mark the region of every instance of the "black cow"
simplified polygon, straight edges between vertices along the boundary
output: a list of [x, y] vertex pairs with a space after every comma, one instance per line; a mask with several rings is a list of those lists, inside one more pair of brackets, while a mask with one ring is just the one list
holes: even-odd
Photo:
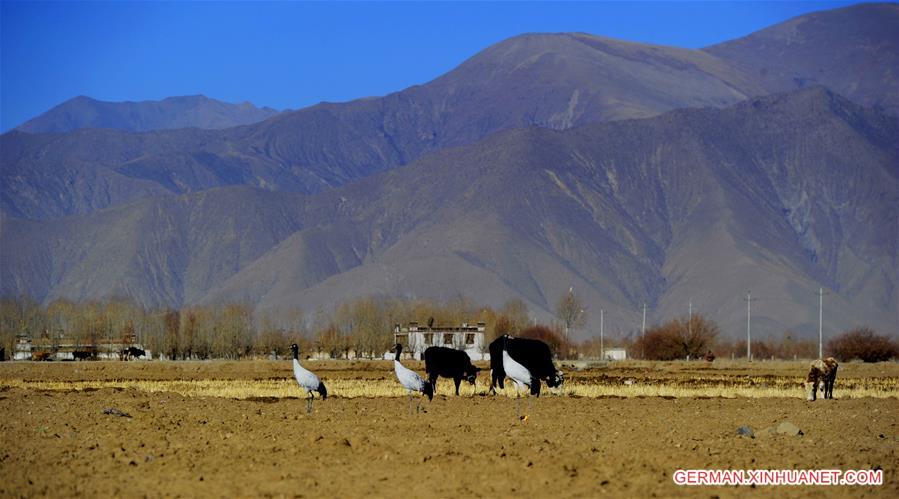
[[463, 351], [450, 348], [435, 346], [425, 349], [424, 356], [428, 378], [436, 392], [436, 382], [439, 376], [450, 378], [454, 379], [456, 395], [459, 396], [459, 387], [463, 378], [473, 385], [475, 382], [477, 374], [481, 369], [472, 365], [469, 356]]
[[78, 350], [74, 350], [73, 353], [73, 360], [88, 360], [94, 357], [94, 353], [92, 351]]
[[127, 348], [123, 350], [123, 356], [125, 360], [132, 358], [137, 358], [145, 356], [146, 354], [145, 350], [133, 346]]
[[[539, 340], [523, 338], [516, 338], [509, 335], [506, 348], [510, 356], [529, 370], [535, 379], [530, 394], [540, 396], [540, 380], [544, 380], [549, 387], [556, 387], [564, 383], [564, 376], [562, 372], [557, 370], [553, 364], [551, 352], [547, 344]], [[497, 384], [503, 390], [506, 375], [503, 366], [502, 356], [503, 346], [503, 337], [499, 337], [489, 344], [489, 350], [491, 358], [491, 371], [492, 375], [491, 390], [495, 393]]]

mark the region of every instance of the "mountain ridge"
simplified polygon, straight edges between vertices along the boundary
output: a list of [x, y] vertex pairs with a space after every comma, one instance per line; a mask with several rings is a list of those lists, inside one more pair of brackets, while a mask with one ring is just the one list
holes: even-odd
[[[476, 143], [431, 153], [408, 165], [314, 195], [282, 193], [271, 203], [268, 191], [234, 187], [136, 203], [58, 222], [17, 221], [21, 228], [4, 223], [4, 238], [13, 244], [1, 253], [4, 284], [27, 269], [60, 268], [55, 256], [36, 249], [52, 247], [54, 228], [39, 224], [75, 225], [100, 247], [106, 267], [122, 275], [148, 275], [166, 279], [165, 293], [147, 290], [143, 296], [186, 297], [175, 305], [239, 300], [257, 304], [258, 310], [275, 309], [288, 303], [312, 310], [356, 295], [430, 296], [444, 300], [461, 291], [481, 303], [499, 305], [509, 298], [521, 297], [544, 320], [550, 315], [557, 295], [573, 284], [592, 312], [601, 307], [622, 323], [635, 324], [637, 304], [648, 301], [655, 319], [677, 314], [679, 296], [693, 296], [696, 308], [720, 320], [729, 335], [745, 321], [738, 301], [750, 284], [754, 295], [779, 300], [759, 309], [758, 320], [776, 334], [789, 327], [807, 335], [812, 316], [795, 303], [822, 284], [832, 289], [839, 325], [866, 315], [879, 327], [891, 323], [896, 279], [882, 269], [895, 268], [896, 238], [889, 219], [896, 216], [896, 150], [883, 140], [897, 132], [896, 119], [856, 105], [821, 87], [754, 99], [723, 109], [676, 110], [656, 117], [585, 125], [560, 132], [535, 127], [497, 132]], [[110, 210], [149, 210], [153, 220], [174, 220], [174, 231], [145, 222], [115, 230], [171, 245], [172, 263], [148, 262], [126, 242], [100, 237], [106, 223], [93, 223], [97, 216], [126, 221], [134, 216], [110, 216]], [[115, 274], [78, 289], [96, 275], [96, 257], [89, 256], [60, 274], [34, 279], [48, 284], [45, 300], [58, 296], [100, 297], [114, 286]], [[220, 243], [218, 238], [245, 231], [258, 243], [237, 262], [204, 255], [204, 248], [235, 248], [236, 241]], [[203, 198], [212, 205], [210, 215], [191, 215]], [[235, 217], [244, 220], [238, 229], [224, 228]], [[195, 283], [179, 296], [176, 283]], [[191, 228], [187, 220], [206, 221], [207, 226]], [[125, 254], [129, 260], [116, 265], [113, 254]], [[154, 281], [137, 279], [133, 291]], [[202, 234], [188, 242], [176, 234]], [[235, 206], [253, 207], [252, 213], [241, 213]], [[4, 286], [5, 294], [25, 291]], [[224, 205], [232, 215], [217, 213]], [[828, 165], [819, 173], [813, 165]]]
[[[811, 42], [800, 45], [780, 44], [785, 66], [801, 68], [788, 74], [771, 69], [764, 78], [747, 51], [759, 44], [750, 35], [734, 50], [732, 42], [699, 50], [664, 47], [576, 34], [519, 36], [494, 44], [432, 81], [377, 98], [361, 99], [341, 104], [325, 103], [278, 115], [262, 122], [199, 135], [193, 130], [135, 138], [95, 131], [76, 131], [96, 149], [87, 163], [69, 158], [70, 141], [39, 141], [8, 133], [0, 137], [3, 172], [2, 210], [13, 217], [48, 218], [87, 212], [163, 192], [182, 193], [235, 184], [302, 193], [316, 193], [371, 174], [400, 166], [438, 149], [472, 143], [496, 131], [534, 125], [561, 130], [591, 122], [653, 116], [679, 107], [724, 107], [751, 96], [789, 90], [814, 82], [846, 89], [861, 100], [889, 112], [896, 85], [892, 79], [864, 77], [883, 73], [883, 54], [895, 60], [896, 42], [882, 35], [896, 29], [879, 12], [886, 8], [895, 17], [899, 7], [890, 4], [873, 10], [859, 6], [830, 12], [849, 23], [879, 26], [866, 36], [847, 30], [836, 30], [828, 46], [841, 49], [821, 77], [816, 67], [802, 63]], [[856, 77], [866, 81], [863, 91], [851, 91], [854, 80], [846, 81], [838, 67], [850, 61], [857, 70]], [[72, 181], [61, 184], [45, 177], [62, 168]], [[807, 40], [828, 36], [830, 24], [821, 25]], [[887, 44], [881, 51], [869, 51], [870, 45]], [[22, 152], [10, 158], [6, 149]]]
[[161, 100], [125, 101], [103, 101], [83, 95], [79, 95], [60, 104], [18, 126], [14, 130], [31, 133], [63, 133], [85, 128], [108, 128], [133, 132], [185, 128], [219, 129], [255, 123], [275, 115], [279, 112], [267, 107], [257, 108], [249, 102], [231, 103], [220, 101], [201, 95], [167, 97]]

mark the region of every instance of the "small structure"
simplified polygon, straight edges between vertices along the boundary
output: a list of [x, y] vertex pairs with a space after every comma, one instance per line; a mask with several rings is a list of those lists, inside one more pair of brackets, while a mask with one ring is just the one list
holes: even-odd
[[[459, 350], [465, 351], [472, 360], [483, 360], [489, 358], [488, 347], [485, 341], [485, 332], [486, 326], [484, 322], [479, 322], [473, 326], [467, 323], [457, 326], [421, 326], [416, 322], [410, 322], [406, 328], [397, 323], [394, 328], [394, 342], [403, 345], [403, 354], [418, 360], [423, 359], [423, 353], [429, 346], [442, 346]], [[390, 353], [385, 353], [385, 359], [392, 358]]]
[[16, 344], [13, 351], [12, 360], [31, 360], [32, 356], [32, 350], [31, 339], [26, 336], [19, 335], [16, 340]]
[[609, 348], [604, 350], [604, 360], [614, 361], [627, 359], [627, 353], [626, 349], [622, 348]]

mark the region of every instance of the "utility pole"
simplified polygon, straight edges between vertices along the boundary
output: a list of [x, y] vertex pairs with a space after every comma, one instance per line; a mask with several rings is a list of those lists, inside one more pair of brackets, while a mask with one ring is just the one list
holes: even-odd
[[745, 300], [747, 303], [747, 360], [750, 361], [752, 360], [751, 351], [751, 302], [755, 300], [751, 298], [751, 291], [747, 292], [747, 296]]
[[692, 337], [692, 299], [690, 299], [689, 302], [689, 306], [688, 325], [688, 335]]
[[601, 352], [601, 360], [605, 360], [604, 351], [604, 311], [602, 308], [600, 311], [600, 330]]
[[642, 349], [641, 354], [641, 358], [645, 358], [645, 340], [646, 318], [646, 304], [644, 301], [643, 305], [643, 309], [642, 332], [642, 338], [641, 345]]
[[818, 358], [823, 359], [823, 296], [830, 293], [824, 293], [822, 286], [816, 294], [819, 296], [819, 353]]

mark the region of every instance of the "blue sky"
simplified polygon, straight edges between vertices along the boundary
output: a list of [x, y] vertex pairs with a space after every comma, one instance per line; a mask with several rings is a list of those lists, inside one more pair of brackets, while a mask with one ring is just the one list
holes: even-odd
[[367, 96], [382, 95], [434, 79], [489, 45], [520, 33], [578, 31], [635, 41], [696, 48], [735, 38], [803, 13], [848, 5], [856, 2], [724, 2], [476, 3], [430, 3], [140, 2], [77, 2], [55, 3], [1, 1], [0, 20], [0, 128], [5, 131], [78, 94], [111, 101], [161, 99], [168, 96], [201, 94], [231, 102], [249, 101], [279, 109], [304, 107], [322, 101], [344, 101]]

